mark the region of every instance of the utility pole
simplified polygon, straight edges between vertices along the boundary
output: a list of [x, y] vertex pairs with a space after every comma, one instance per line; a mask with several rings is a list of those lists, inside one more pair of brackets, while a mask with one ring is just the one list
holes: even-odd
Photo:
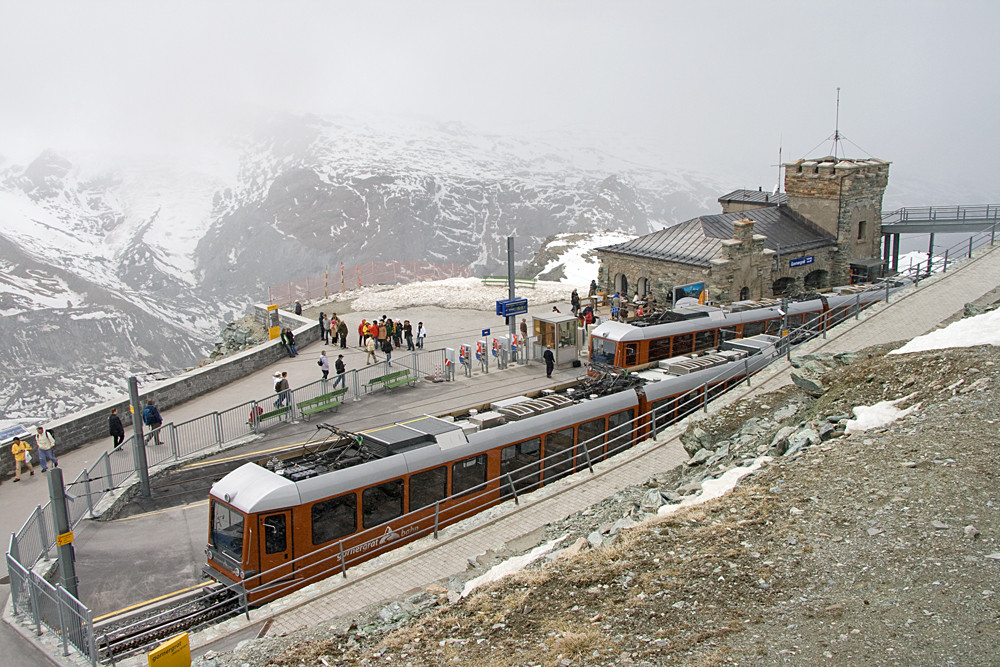
[[[508, 284], [509, 287], [508, 294], [509, 301], [515, 299], [514, 251], [514, 236], [507, 236], [507, 243]], [[509, 341], [513, 342], [516, 334], [517, 327], [516, 316], [508, 317], [509, 335]], [[525, 359], [527, 358], [526, 351], [527, 341], [523, 342]]]
[[57, 537], [57, 555], [59, 567], [61, 585], [78, 600], [78, 581], [75, 571], [75, 556], [73, 544], [73, 535], [70, 529], [67, 508], [65, 490], [63, 483], [62, 469], [52, 465], [49, 471], [48, 481], [50, 500], [54, 516], [55, 530]]
[[[143, 434], [142, 413], [142, 407], [139, 402], [138, 389], [138, 382], [136, 376], [131, 376], [128, 381], [134, 436], [134, 445], [133, 449], [134, 465], [139, 478], [141, 495], [147, 498], [151, 496], [148, 468]], [[108, 480], [109, 486], [113, 480]]]

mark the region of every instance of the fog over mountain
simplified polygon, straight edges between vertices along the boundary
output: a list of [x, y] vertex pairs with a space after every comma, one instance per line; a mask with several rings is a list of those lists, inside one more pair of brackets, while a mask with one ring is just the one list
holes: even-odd
[[[734, 188], [772, 188], [779, 179], [778, 147], [784, 160], [830, 153], [839, 86], [842, 152], [893, 161], [885, 206], [998, 202], [1000, 182], [983, 138], [991, 136], [1000, 90], [990, 84], [1000, 48], [991, 32], [1000, 15], [997, 3], [880, 2], [801, 3], [519, 2], [491, 5], [442, 0], [431, 3], [286, 2], [140, 3], [109, 0], [99, 3], [5, 3], [0, 10], [0, 57], [7, 64], [0, 87], [0, 365], [7, 380], [0, 391], [0, 417], [47, 417], [119, 393], [128, 374], [194, 365], [225, 321], [265, 295], [265, 286], [319, 272], [328, 265], [393, 259], [461, 262], [477, 273], [495, 272], [504, 258], [504, 237], [517, 234], [518, 260], [528, 266], [543, 239], [557, 233], [619, 232], [636, 234], [717, 209], [716, 197]], [[558, 261], [548, 251], [533, 264], [558, 274]]]

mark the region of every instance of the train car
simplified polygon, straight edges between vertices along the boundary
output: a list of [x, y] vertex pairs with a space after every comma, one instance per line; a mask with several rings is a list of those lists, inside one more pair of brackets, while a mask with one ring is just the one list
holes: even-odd
[[701, 305], [667, 311], [652, 318], [625, 323], [612, 321], [602, 323], [591, 332], [589, 358], [591, 363], [631, 370], [684, 354], [694, 354], [715, 348], [728, 340], [765, 334], [779, 336], [786, 330], [797, 339], [813, 336], [843, 321], [858, 308], [866, 307], [902, 287], [903, 283], [895, 282], [887, 287], [855, 286], [792, 301], [773, 299], [737, 302], [723, 307]]
[[496, 410], [474, 419], [457, 422], [426, 416], [354, 435], [324, 424], [334, 434], [325, 442], [257, 463], [246, 463], [217, 482], [210, 491], [210, 522], [205, 574], [222, 583], [241, 583], [251, 604], [264, 603], [481, 511], [485, 508], [530, 491], [615, 454], [698, 408], [702, 403], [779, 356], [779, 339], [764, 336], [727, 343], [712, 354], [664, 360], [661, 366], [638, 375], [616, 376], [610, 392], [599, 396], [592, 381], [566, 392], [534, 398], [518, 397], [495, 403]]

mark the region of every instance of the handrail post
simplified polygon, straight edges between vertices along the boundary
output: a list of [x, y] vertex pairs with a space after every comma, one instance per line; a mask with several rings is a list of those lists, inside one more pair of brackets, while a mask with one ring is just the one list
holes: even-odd
[[68, 642], [67, 640], [69, 633], [69, 629], [64, 617], [64, 606], [62, 597], [60, 594], [61, 587], [56, 586], [56, 599], [55, 601], [58, 614], [61, 639], [63, 650], [63, 656], [69, 656]]
[[344, 552], [343, 540], [341, 540], [339, 544], [339, 552], [341, 563], [342, 574], [343, 578], [347, 579], [346, 570], [346, 564]]
[[171, 423], [171, 428], [169, 432], [169, 436], [171, 445], [171, 450], [172, 456], [175, 461], [179, 459], [178, 448], [177, 435], [177, 431], [175, 426]]
[[748, 358], [744, 358], [744, 369], [746, 381], [747, 386], [750, 387], [751, 385], [750, 381], [749, 362]]
[[587, 445], [582, 447], [586, 463], [590, 472], [593, 473], [593, 466], [592, 461], [589, 454], [589, 445]]
[[945, 273], [947, 272], [948, 261], [949, 257], [949, 249], [946, 249], [944, 255], [942, 272]]
[[[104, 457], [106, 472], [106, 483], [102, 486], [106, 491], [114, 488], [113, 472], [112, 474], [110, 457], [106, 453]], [[132, 442], [134, 448], [135, 439], [133, 435]]]
[[702, 385], [703, 407], [705, 413], [708, 413], [708, 404], [709, 400], [708, 393], [708, 384], [707, 382]]
[[30, 569], [26, 568], [26, 582], [28, 589], [29, 597], [33, 619], [35, 626], [36, 635], [40, 636], [42, 634], [41, 623], [41, 616], [38, 597], [41, 594], [36, 590], [37, 586], [33, 580], [33, 573]]
[[505, 474], [507, 479], [509, 484], [510, 484], [511, 492], [514, 498], [515, 505], [519, 505], [519, 500], [516, 489], [513, 483], [510, 473], [509, 472]]
[[440, 501], [435, 501], [434, 520], [433, 535], [434, 539], [438, 539], [439, 523], [439, 517]]
[[49, 546], [45, 522], [44, 512], [42, 511], [42, 507], [39, 505], [35, 507], [38, 514], [38, 523], [41, 549], [45, 559], [49, 560]]
[[213, 412], [216, 431], [217, 442], [220, 446], [220, 451], [225, 441], [224, 436], [222, 417], [218, 411]]
[[81, 474], [82, 474], [87, 503], [90, 516], [94, 517], [94, 506], [92, 498], [92, 494], [90, 480], [88, 471], [85, 467]]
[[973, 251], [973, 236], [970, 236], [969, 242], [969, 246], [968, 257], [969, 258], [971, 259]]

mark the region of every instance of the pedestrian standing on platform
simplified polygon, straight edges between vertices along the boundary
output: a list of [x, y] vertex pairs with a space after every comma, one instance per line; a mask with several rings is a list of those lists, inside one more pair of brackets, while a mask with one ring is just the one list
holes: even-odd
[[403, 336], [406, 342], [407, 350], [411, 351], [415, 350], [413, 339], [413, 328], [409, 320], [405, 320], [403, 323]]
[[581, 301], [578, 292], [575, 288], [571, 294], [571, 311], [574, 316], [577, 316], [581, 308]]
[[59, 468], [57, 459], [54, 452], [55, 442], [51, 433], [39, 425], [36, 429], [36, 446], [38, 450], [41, 469], [43, 473], [47, 472], [48, 463], [51, 462], [52, 467]]
[[396, 320], [393, 327], [394, 341], [395, 347], [402, 347], [403, 327], [402, 321]]
[[551, 378], [552, 373], [554, 369], [555, 360], [552, 350], [547, 348], [543, 354], [543, 359], [545, 363], [546, 369], [546, 377]]
[[337, 375], [337, 377], [333, 385], [334, 390], [339, 385], [346, 389], [346, 366], [344, 360], [344, 354], [339, 354], [335, 364], [335, 368]]
[[287, 379], [287, 372], [282, 372], [278, 379], [275, 389], [278, 394], [278, 398], [275, 403], [275, 407], [280, 407], [283, 405], [287, 407], [290, 406], [290, 400], [289, 383]]
[[382, 350], [385, 355], [387, 364], [389, 366], [391, 366], [391, 357], [393, 346], [392, 341], [388, 338], [382, 339]]
[[359, 325], [358, 330], [359, 339], [358, 346], [364, 348], [365, 343], [366, 321], [364, 318]]
[[373, 363], [377, 363], [376, 346], [375, 338], [369, 336], [365, 342], [367, 355], [366, 360], [366, 365], [370, 365]]
[[21, 474], [22, 466], [26, 466], [32, 477], [35, 474], [31, 464], [30, 455], [31, 448], [29, 444], [21, 441], [19, 437], [14, 437], [11, 449], [15, 459], [16, 471], [14, 482], [21, 482]]
[[117, 414], [117, 408], [112, 408], [108, 419], [109, 429], [109, 433], [113, 439], [113, 451], [118, 451], [124, 441], [125, 435], [124, 429], [121, 421]]
[[329, 329], [330, 327], [329, 320], [323, 312], [320, 312], [318, 320], [321, 338], [323, 339], [325, 344], [329, 344]]
[[528, 326], [525, 318], [522, 318], [519, 326], [522, 338], [525, 342], [527, 340], [528, 332]]
[[328, 378], [330, 367], [329, 361], [325, 350], [323, 350], [318, 361], [318, 365], [320, 366], [322, 374], [322, 380], [326, 381]]
[[426, 330], [422, 322], [418, 322], [417, 329], [417, 342], [416, 346], [419, 350], [424, 348], [424, 340], [427, 334]]
[[343, 319], [338, 321], [337, 332], [339, 336], [340, 342], [340, 346], [343, 350], [347, 348], [347, 344], [348, 328], [345, 321], [344, 323]]
[[381, 323], [376, 325], [376, 330], [374, 333], [377, 343], [378, 349], [383, 349], [384, 343], [388, 338], [389, 334], [389, 324], [384, 319]]
[[[162, 425], [162, 418], [152, 399], [148, 399], [147, 404], [143, 409], [142, 416], [143, 422], [150, 427], [152, 435], [155, 439], [155, 445], [162, 445], [160, 437], [159, 429]], [[150, 435], [147, 435], [145, 440], [148, 445]]]
[[294, 311], [296, 315], [301, 316], [302, 314], [302, 306], [300, 302], [301, 301], [296, 300], [295, 303], [294, 307]]

